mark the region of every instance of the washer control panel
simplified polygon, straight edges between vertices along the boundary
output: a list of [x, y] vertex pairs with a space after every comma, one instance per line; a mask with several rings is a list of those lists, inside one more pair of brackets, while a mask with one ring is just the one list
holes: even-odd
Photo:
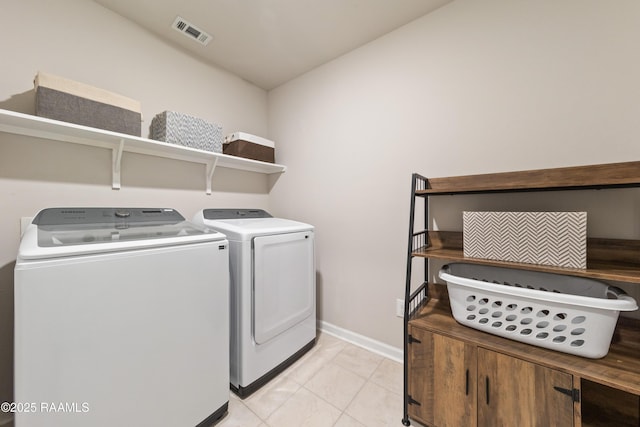
[[38, 247], [49, 247], [142, 240], [157, 239], [185, 236], [191, 236], [216, 233], [214, 231], [205, 229], [188, 221], [176, 210], [168, 208], [151, 209], [143, 208], [51, 208], [40, 211], [32, 222], [37, 228]]
[[148, 224], [174, 224], [186, 220], [181, 214], [174, 209], [166, 208], [49, 208], [43, 210], [34, 218], [33, 223], [40, 227], [70, 225], [96, 225], [101, 226], [116, 225], [125, 221], [129, 224], [141, 225]]

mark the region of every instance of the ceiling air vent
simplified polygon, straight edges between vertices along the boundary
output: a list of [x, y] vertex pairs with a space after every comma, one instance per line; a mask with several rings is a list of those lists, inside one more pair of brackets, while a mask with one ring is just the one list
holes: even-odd
[[182, 33], [186, 36], [198, 42], [203, 45], [207, 45], [213, 37], [182, 18], [178, 16], [173, 23], [172, 28]]

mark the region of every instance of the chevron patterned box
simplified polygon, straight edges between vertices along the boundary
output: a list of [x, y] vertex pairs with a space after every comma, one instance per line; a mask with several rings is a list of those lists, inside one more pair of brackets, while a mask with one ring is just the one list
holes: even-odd
[[202, 150], [222, 153], [222, 142], [223, 138], [221, 126], [187, 114], [170, 111], [165, 111], [153, 117], [150, 128], [150, 139], [181, 145]]
[[555, 266], [582, 269], [586, 269], [586, 246], [587, 212], [475, 212], [465, 211], [463, 215], [463, 250], [466, 257]]

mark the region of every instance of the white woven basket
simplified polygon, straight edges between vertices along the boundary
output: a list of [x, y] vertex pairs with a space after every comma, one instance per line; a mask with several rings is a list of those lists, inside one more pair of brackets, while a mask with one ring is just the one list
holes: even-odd
[[453, 316], [461, 324], [493, 334], [545, 348], [591, 358], [603, 358], [607, 353], [620, 311], [632, 311], [638, 308], [635, 300], [620, 289], [592, 279], [524, 270], [460, 263], [444, 265], [438, 276], [447, 282]]
[[223, 139], [221, 126], [187, 114], [171, 111], [165, 111], [153, 117], [150, 128], [150, 139], [176, 144], [197, 149], [219, 153], [222, 153], [222, 143]]

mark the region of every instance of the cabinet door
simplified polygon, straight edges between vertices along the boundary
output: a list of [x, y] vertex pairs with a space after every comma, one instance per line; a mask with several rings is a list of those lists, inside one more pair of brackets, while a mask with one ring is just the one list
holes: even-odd
[[555, 387], [569, 390], [573, 389], [573, 380], [571, 375], [489, 350], [479, 348], [478, 355], [478, 427], [518, 426], [555, 427], [573, 426], [573, 398], [553, 388]]
[[409, 394], [414, 402], [409, 405], [409, 413], [412, 418], [432, 426], [445, 427], [476, 426], [476, 376], [476, 347], [455, 339], [432, 333], [419, 328], [410, 327], [410, 333], [415, 341], [410, 345], [409, 356]]

